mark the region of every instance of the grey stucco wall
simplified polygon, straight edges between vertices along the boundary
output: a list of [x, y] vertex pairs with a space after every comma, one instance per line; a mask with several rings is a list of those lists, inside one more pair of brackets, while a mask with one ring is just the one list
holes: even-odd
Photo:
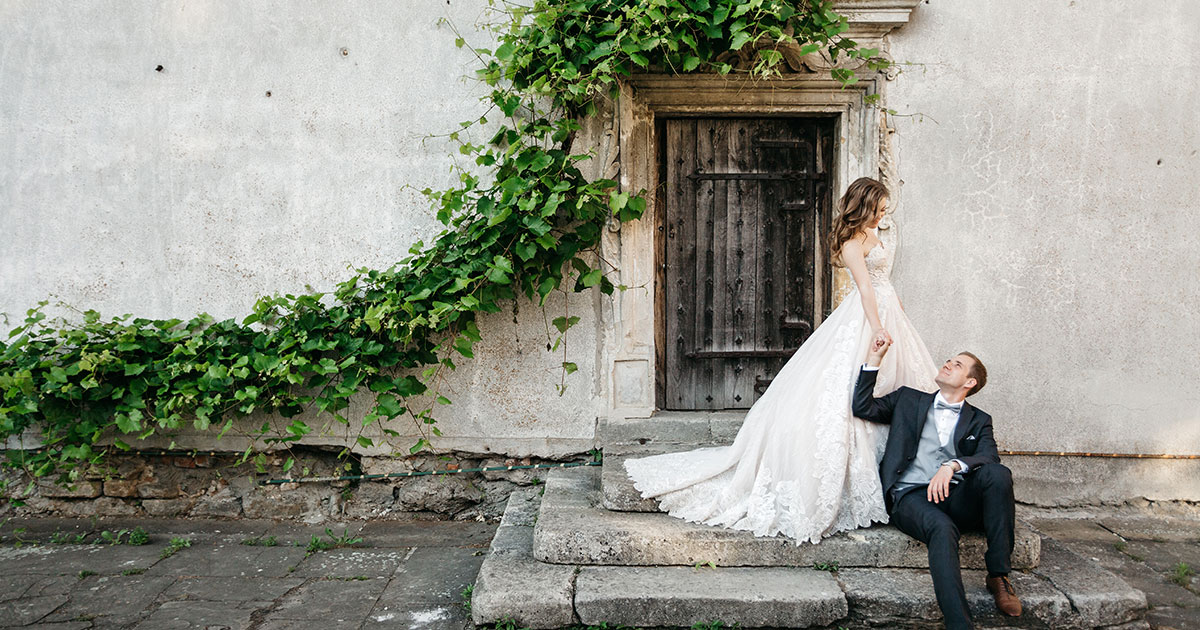
[[[485, 16], [486, 0], [371, 2], [54, 2], [17, 0], [0, 4], [0, 307], [15, 325], [28, 307], [47, 297], [108, 315], [186, 318], [203, 310], [219, 318], [243, 318], [258, 295], [328, 290], [361, 266], [384, 268], [405, 257], [412, 242], [434, 236], [441, 227], [419, 189], [451, 187], [457, 146], [443, 136], [486, 111], [479, 99], [489, 88], [473, 78], [478, 62], [468, 50], [454, 47], [455, 31], [437, 22], [445, 17], [476, 45], [488, 45], [490, 33], [475, 27]], [[488, 315], [480, 322], [486, 339], [444, 386], [454, 405], [440, 409], [441, 447], [526, 455], [554, 455], [588, 449], [602, 399], [595, 368], [596, 297], [586, 294], [571, 297], [570, 311], [583, 319], [568, 335], [572, 361], [580, 365], [562, 398], [554, 391], [562, 356], [547, 353], [543, 317], [529, 304], [516, 325], [511, 312]], [[395, 445], [406, 453], [417, 432], [397, 421]], [[312, 440], [340, 442], [336, 425], [330, 435]], [[562, 313], [562, 299], [555, 297], [548, 307]]]
[[890, 37], [894, 58], [917, 63], [888, 85], [889, 106], [912, 117], [893, 117], [902, 185], [896, 215], [901, 243], [895, 277], [905, 304], [936, 358], [971, 348], [989, 365], [990, 383], [975, 402], [995, 415], [998, 441], [1006, 449], [1200, 454], [1200, 362], [1196, 362], [1200, 325], [1195, 313], [1200, 301], [1200, 254], [1195, 229], [1200, 213], [1200, 132], [1194, 109], [1200, 98], [1200, 4], [1168, 1], [1140, 2], [1136, 11], [1117, 1], [1002, 2], [934, 2], [918, 6], [909, 25]]
[[[13, 320], [47, 295], [110, 315], [241, 317], [259, 294], [329, 289], [357, 266], [386, 267], [439, 228], [418, 189], [450, 186], [454, 146], [427, 133], [447, 133], [482, 112], [474, 59], [437, 20], [445, 15], [479, 43], [487, 36], [472, 29], [487, 1], [159, 3], [8, 0], [0, 5], [0, 306]], [[1200, 135], [1193, 111], [1199, 98], [1200, 4], [1163, 1], [1143, 3], [1136, 12], [1116, 0], [972, 3], [937, 0], [917, 6], [908, 25], [890, 36], [894, 58], [917, 63], [886, 86], [888, 106], [910, 115], [891, 118], [902, 185], [895, 195], [900, 248], [895, 277], [907, 309], [936, 357], [971, 348], [989, 364], [992, 383], [974, 402], [994, 415], [1002, 449], [1200, 454], [1200, 363], [1195, 362], [1200, 256], [1196, 243]], [[532, 306], [483, 318], [484, 341], [446, 385], [454, 404], [439, 415], [444, 447], [546, 457], [587, 449], [609, 396], [598, 333], [611, 302], [588, 293], [571, 297], [570, 310], [584, 319], [568, 335], [576, 372], [564, 397], [554, 391], [560, 357], [546, 352], [542, 318]], [[1109, 490], [1083, 494], [1096, 500], [1118, 500], [1151, 483], [1154, 497], [1200, 499], [1197, 485], [1172, 480], [1195, 465], [1149, 468], [1054, 462], [1067, 484], [1103, 477]], [[1054, 484], [1037, 490], [1038, 502], [1064, 501], [1073, 491]], [[1045, 459], [1017, 460], [1022, 475], [1035, 480]], [[315, 441], [344, 442], [336, 429]]]

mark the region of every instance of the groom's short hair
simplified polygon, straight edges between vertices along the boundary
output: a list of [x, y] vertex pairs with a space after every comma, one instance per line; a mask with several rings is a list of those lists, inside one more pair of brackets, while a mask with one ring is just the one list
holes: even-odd
[[967, 392], [967, 396], [971, 396], [981, 390], [985, 385], [987, 381], [987, 369], [977, 356], [970, 352], [964, 351], [958, 354], [967, 356], [971, 358], [974, 363], [968, 372], [969, 377], [974, 378], [977, 382], [975, 386]]

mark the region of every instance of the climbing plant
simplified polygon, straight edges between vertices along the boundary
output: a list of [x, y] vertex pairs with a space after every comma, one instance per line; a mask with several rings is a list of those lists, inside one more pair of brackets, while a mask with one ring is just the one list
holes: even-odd
[[[438, 431], [435, 408], [451, 402], [437, 388], [445, 372], [471, 356], [481, 337], [477, 314], [499, 311], [506, 302], [528, 298], [543, 306], [554, 291], [621, 290], [605, 275], [613, 270], [596, 254], [602, 229], [610, 221], [633, 221], [643, 214], [646, 198], [607, 179], [588, 181], [576, 165], [591, 156], [571, 149], [580, 118], [593, 115], [622, 79], [638, 71], [741, 73], [755, 79], [780, 73], [783, 46], [798, 46], [801, 53], [853, 58], [872, 72], [886, 68], [890, 62], [844, 36], [848, 23], [827, 0], [536, 0], [529, 6], [491, 0], [495, 49], [470, 46], [456, 28], [457, 44], [479, 57], [479, 78], [490, 86], [485, 113], [449, 135], [470, 165], [457, 169], [458, 184], [448, 190], [424, 190], [444, 228], [430, 243], [416, 242], [407, 257], [385, 270], [360, 269], [329, 292], [267, 296], [256, 301], [246, 318], [217, 321], [205, 314], [188, 319], [104, 318], [94, 310], [79, 311], [73, 319], [48, 319], [41, 301], [0, 345], [0, 434], [10, 441], [35, 433], [41, 448], [7, 450], [7, 463], [39, 477], [57, 473], [61, 482], [75, 479], [80, 469], [149, 436], [190, 427], [222, 436], [238, 427], [234, 418], [264, 411], [268, 420], [245, 436], [286, 447], [316, 430], [300, 414], [312, 408], [330, 421], [355, 427], [357, 446], [375, 445], [363, 431], [376, 424], [384, 436], [399, 436], [393, 421], [401, 417], [415, 424], [421, 436], [407, 452], [431, 449]], [[551, 319], [550, 350], [559, 350], [565, 332], [580, 320], [565, 313]], [[742, 70], [720, 60], [723, 54], [749, 46], [755, 51], [753, 64]], [[362, 416], [348, 413], [351, 397], [365, 390], [374, 398]], [[831, 75], [846, 85], [858, 80], [853, 71], [835, 67]], [[564, 356], [561, 372], [568, 374], [577, 367]], [[243, 456], [261, 459], [250, 446]], [[486, 128], [487, 140], [471, 140]]]

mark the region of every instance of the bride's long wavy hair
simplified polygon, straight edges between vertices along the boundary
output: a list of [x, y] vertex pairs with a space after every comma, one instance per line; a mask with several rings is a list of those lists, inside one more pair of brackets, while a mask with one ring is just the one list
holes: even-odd
[[881, 201], [889, 198], [889, 192], [885, 185], [875, 179], [868, 177], [861, 177], [850, 184], [836, 206], [837, 215], [833, 222], [829, 237], [829, 253], [834, 264], [841, 266], [840, 254], [843, 245], [853, 238], [871, 222]]

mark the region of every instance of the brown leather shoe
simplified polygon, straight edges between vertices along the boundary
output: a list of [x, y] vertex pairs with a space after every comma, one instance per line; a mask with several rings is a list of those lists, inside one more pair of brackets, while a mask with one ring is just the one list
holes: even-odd
[[987, 577], [986, 582], [987, 589], [992, 593], [997, 608], [1006, 615], [1016, 617], [1022, 615], [1022, 605], [1012, 585], [1007, 576]]

